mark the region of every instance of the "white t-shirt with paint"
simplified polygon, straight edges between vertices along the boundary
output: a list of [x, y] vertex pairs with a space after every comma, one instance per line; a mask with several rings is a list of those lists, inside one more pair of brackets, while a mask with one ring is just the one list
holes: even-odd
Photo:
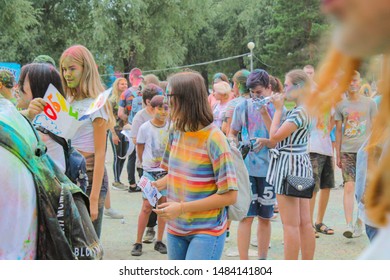
[[[90, 153], [94, 153], [95, 151], [94, 141], [93, 126], [93, 121], [97, 118], [102, 118], [107, 121], [108, 119], [108, 115], [104, 106], [98, 110], [90, 115], [88, 119], [84, 120], [82, 125], [80, 126], [75, 134], [71, 140], [71, 143], [74, 148], [80, 151]], [[71, 104], [74, 109], [81, 115], [88, 109], [90, 105], [95, 99], [90, 98], [74, 101]], [[106, 137], [104, 134], [102, 137]]]
[[164, 127], [157, 127], [150, 122], [152, 121], [148, 121], [140, 126], [138, 133], [137, 140], [137, 144], [145, 144], [144, 151], [142, 157], [142, 168], [146, 171], [154, 172], [157, 171], [165, 171], [160, 166], [162, 159], [168, 140], [168, 130], [169, 126], [167, 122]]

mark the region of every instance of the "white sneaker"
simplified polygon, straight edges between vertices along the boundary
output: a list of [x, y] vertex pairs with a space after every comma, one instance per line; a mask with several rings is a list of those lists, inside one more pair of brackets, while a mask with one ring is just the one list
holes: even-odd
[[156, 233], [153, 227], [147, 227], [147, 229], [142, 241], [144, 243], [153, 243], [153, 242], [155, 239], [155, 235]]
[[363, 231], [363, 224], [361, 223], [356, 222], [355, 225], [354, 230], [352, 236], [354, 238], [360, 237], [363, 233], [364, 229]]
[[120, 182], [116, 182], [112, 183], [112, 189], [115, 190], [120, 190], [124, 191], [128, 189], [128, 187], [122, 183]]
[[250, 243], [250, 245], [254, 247], [258, 247], [258, 245], [257, 238], [253, 238]]
[[[253, 238], [250, 243], [250, 245], [254, 247], [258, 247], [258, 245], [257, 238]], [[269, 244], [269, 250], [271, 247], [271, 241]]]
[[104, 210], [104, 215], [112, 218], [113, 219], [123, 219], [124, 217], [123, 215], [119, 213], [115, 210], [111, 208], [107, 209]]
[[351, 238], [353, 237], [354, 229], [352, 225], [352, 223], [351, 223], [349, 224], [348, 224], [346, 229], [343, 233], [343, 236], [347, 238]]

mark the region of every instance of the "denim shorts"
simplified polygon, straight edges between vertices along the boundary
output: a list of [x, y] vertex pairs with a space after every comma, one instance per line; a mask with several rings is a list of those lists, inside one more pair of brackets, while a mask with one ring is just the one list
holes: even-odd
[[221, 258], [224, 247], [226, 236], [226, 231], [222, 235], [218, 236], [214, 236], [206, 234], [197, 234], [185, 236], [179, 236], [168, 233], [167, 236], [167, 244], [168, 256], [169, 260], [218, 260]]
[[273, 186], [266, 182], [266, 177], [256, 177], [250, 176], [250, 179], [252, 191], [252, 199], [251, 204], [248, 211], [247, 217], [260, 217], [264, 219], [269, 219], [273, 216], [274, 212], [274, 206], [276, 199], [275, 191]]

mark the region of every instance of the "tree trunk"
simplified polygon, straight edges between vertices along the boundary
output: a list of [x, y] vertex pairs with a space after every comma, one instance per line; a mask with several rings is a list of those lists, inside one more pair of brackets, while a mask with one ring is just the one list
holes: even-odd
[[209, 87], [208, 74], [208, 70], [204, 68], [201, 70], [201, 74], [204, 79], [206, 88], [208, 91], [208, 95], [209, 93]]
[[[130, 48], [129, 52], [129, 56], [127, 58], [123, 58], [124, 67], [124, 71], [125, 73], [129, 73], [131, 70], [132, 69], [136, 67], [136, 52], [135, 47], [133, 44]], [[129, 78], [129, 74], [125, 74], [125, 78], [127, 79]]]
[[239, 57], [238, 60], [239, 69], [246, 69], [247, 66], [245, 65], [243, 57]]

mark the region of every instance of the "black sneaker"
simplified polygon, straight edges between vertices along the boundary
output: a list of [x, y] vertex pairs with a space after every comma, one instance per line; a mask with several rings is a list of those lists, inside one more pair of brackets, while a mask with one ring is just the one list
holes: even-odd
[[161, 253], [162, 254], [167, 254], [167, 249], [166, 245], [162, 242], [161, 241], [157, 241], [155, 244], [154, 249], [155, 250]]
[[131, 252], [131, 255], [134, 256], [141, 256], [142, 254], [142, 244], [140, 243], [135, 243]]
[[129, 185], [128, 192], [132, 193], [133, 192], [140, 192], [143, 190], [138, 186], [134, 187], [130, 187]]

